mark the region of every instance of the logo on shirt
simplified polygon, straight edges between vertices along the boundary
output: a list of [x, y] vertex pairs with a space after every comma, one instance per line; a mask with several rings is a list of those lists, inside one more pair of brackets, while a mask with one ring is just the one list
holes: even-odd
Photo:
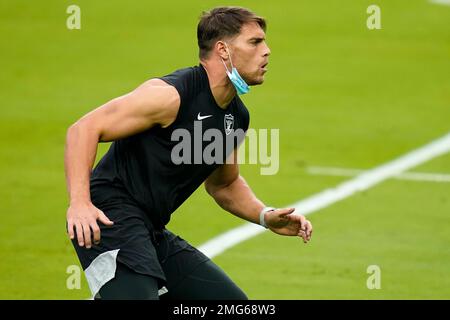
[[212, 117], [212, 115], [208, 115], [202, 116], [201, 115], [200, 111], [197, 116], [197, 120], [201, 121], [202, 120], [207, 118]]
[[224, 123], [225, 131], [226, 135], [228, 135], [233, 131], [234, 123], [234, 116], [231, 114], [226, 114], [224, 117]]

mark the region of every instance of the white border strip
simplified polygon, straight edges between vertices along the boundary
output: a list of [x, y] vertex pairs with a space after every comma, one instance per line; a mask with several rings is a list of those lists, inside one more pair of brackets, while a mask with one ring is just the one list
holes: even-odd
[[450, 0], [430, 0], [430, 2], [434, 4], [445, 5], [450, 6]]
[[[421, 181], [431, 182], [444, 183], [450, 182], [450, 174], [434, 173], [407, 172], [406, 172], [406, 173], [395, 174], [392, 178], [400, 180]], [[312, 166], [306, 168], [306, 172], [313, 175], [343, 176], [355, 176], [365, 172], [365, 170], [359, 169], [338, 168], [334, 167], [326, 167]]]
[[[363, 172], [353, 179], [343, 183], [334, 188], [328, 189], [287, 207], [295, 207], [297, 212], [304, 215], [314, 212], [331, 205], [352, 195], [357, 192], [366, 190], [387, 179], [436, 157], [446, 154], [450, 151], [450, 132], [444, 136], [424, 146], [394, 160], [370, 170]], [[237, 244], [253, 237], [265, 231], [266, 229], [256, 224], [248, 223], [244, 225], [226, 232], [208, 241], [199, 247], [199, 250], [209, 257], [212, 258], [222, 253]]]

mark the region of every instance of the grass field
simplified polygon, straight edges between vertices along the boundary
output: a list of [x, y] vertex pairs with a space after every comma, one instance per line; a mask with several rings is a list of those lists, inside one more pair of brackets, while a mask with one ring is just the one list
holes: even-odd
[[[87, 112], [108, 100], [131, 90], [147, 79], [168, 73], [178, 68], [197, 64], [196, 25], [201, 11], [222, 4], [247, 6], [268, 19], [267, 40], [272, 52], [265, 84], [242, 98], [251, 112], [251, 128], [280, 128], [280, 169], [277, 175], [261, 176], [256, 165], [243, 165], [240, 170], [258, 196], [268, 204], [283, 207], [351, 178], [307, 174], [307, 166], [371, 169], [446, 134], [450, 129], [450, 6], [436, 5], [424, 0], [405, 1], [375, 1], [381, 8], [382, 30], [368, 30], [366, 9], [373, 1], [283, 1], [273, 2], [249, 1], [179, 1], [175, 2], [126, 1], [41, 1], [8, 0], [0, 2], [0, 90], [1, 94], [0, 125], [0, 299], [86, 299], [90, 294], [84, 278], [80, 290], [66, 289], [67, 267], [79, 263], [65, 232], [66, 198], [63, 155], [66, 128]], [[375, 187], [310, 215], [315, 231], [311, 243], [305, 246], [300, 240], [265, 233], [240, 244], [214, 259], [252, 299], [450, 299], [450, 183], [388, 180]], [[201, 187], [195, 194], [175, 212], [168, 227], [196, 246], [244, 222], [221, 210]], [[412, 171], [450, 174], [450, 157], [449, 153], [423, 164]], [[81, 7], [81, 30], [68, 30], [66, 9], [72, 3]], [[368, 265], [378, 265], [381, 270], [381, 290], [369, 290], [366, 286]], [[99, 147], [98, 158], [107, 150], [108, 144]]]

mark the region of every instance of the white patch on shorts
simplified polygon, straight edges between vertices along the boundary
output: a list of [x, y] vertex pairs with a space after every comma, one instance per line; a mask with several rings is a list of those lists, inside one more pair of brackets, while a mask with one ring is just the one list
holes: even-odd
[[86, 278], [93, 297], [97, 295], [102, 286], [115, 277], [116, 270], [117, 266], [116, 260], [118, 253], [120, 249], [105, 252], [96, 257], [85, 271]]
[[158, 290], [158, 295], [160, 296], [168, 292], [168, 290], [164, 285], [162, 288]]

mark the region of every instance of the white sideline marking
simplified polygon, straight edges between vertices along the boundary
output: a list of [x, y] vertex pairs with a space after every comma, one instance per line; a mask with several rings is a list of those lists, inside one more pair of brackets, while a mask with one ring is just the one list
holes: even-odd
[[[431, 182], [444, 183], [450, 182], [450, 174], [446, 174], [410, 172], [395, 174], [392, 178], [400, 180], [423, 181]], [[366, 170], [356, 169], [339, 168], [331, 167], [320, 167], [313, 166], [305, 168], [307, 172], [314, 175], [320, 175], [343, 176], [355, 176], [364, 172]]]
[[450, 0], [430, 0], [431, 3], [437, 4], [450, 6]]
[[[438, 139], [437, 139], [422, 147], [412, 151], [396, 159], [360, 174], [355, 178], [341, 184], [334, 188], [328, 189], [316, 194], [287, 207], [294, 207], [298, 213], [305, 215], [329, 206], [354, 194], [354, 193], [368, 189], [387, 179], [436, 157], [444, 154], [450, 151], [450, 132]], [[228, 231], [212, 239], [201, 245], [198, 249], [211, 258], [218, 255], [237, 244], [266, 231], [266, 229], [258, 225], [251, 223], [246, 224]]]

